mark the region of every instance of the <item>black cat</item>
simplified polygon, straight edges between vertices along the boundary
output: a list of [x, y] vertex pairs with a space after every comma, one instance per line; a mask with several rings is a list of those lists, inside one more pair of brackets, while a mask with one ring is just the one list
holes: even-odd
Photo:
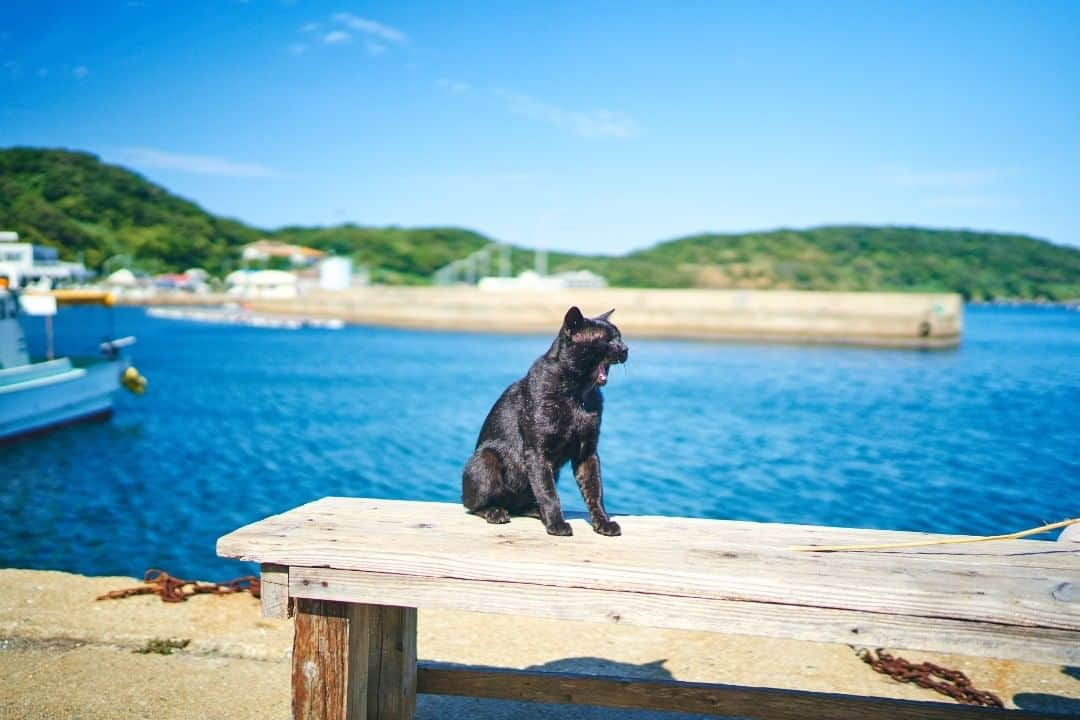
[[627, 361], [628, 351], [617, 327], [609, 321], [613, 310], [591, 319], [585, 318], [577, 307], [571, 307], [565, 315], [563, 325], [548, 351], [534, 362], [525, 377], [511, 384], [495, 403], [482, 426], [475, 451], [463, 469], [462, 502], [468, 510], [492, 523], [508, 523], [512, 514], [539, 517], [551, 535], [572, 535], [572, 529], [563, 516], [555, 485], [561, 467], [569, 460], [596, 533], [619, 536], [621, 527], [607, 516], [603, 503], [600, 463], [597, 453], [603, 400], [599, 387], [607, 383], [610, 365]]

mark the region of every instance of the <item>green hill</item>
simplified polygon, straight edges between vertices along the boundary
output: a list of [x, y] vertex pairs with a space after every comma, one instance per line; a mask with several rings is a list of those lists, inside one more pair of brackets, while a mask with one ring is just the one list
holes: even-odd
[[493, 241], [475, 232], [453, 228], [363, 228], [350, 225], [330, 228], [285, 228], [271, 232], [213, 215], [127, 169], [104, 163], [89, 153], [47, 149], [13, 148], [0, 151], [0, 229], [15, 230], [27, 241], [58, 248], [63, 259], [81, 259], [88, 267], [101, 271], [108, 259], [115, 256], [141, 270], [154, 273], [198, 266], [219, 274], [239, 266], [239, 246], [263, 237], [298, 243], [351, 256], [372, 268], [376, 281], [392, 283], [425, 283], [436, 269]]
[[87, 266], [99, 270], [111, 256], [129, 255], [139, 268], [154, 272], [202, 265], [217, 269], [237, 255], [236, 247], [259, 238], [260, 232], [241, 223], [213, 216], [192, 203], [182, 199], [126, 169], [102, 163], [94, 155], [71, 151], [17, 148], [0, 151], [0, 228], [18, 231], [23, 240], [58, 248], [63, 258], [73, 260], [81, 257]]
[[347, 225], [318, 228], [286, 227], [266, 235], [276, 240], [307, 246], [339, 255], [351, 256], [355, 262], [370, 267], [374, 281], [391, 284], [430, 284], [432, 274], [441, 267], [492, 243], [492, 239], [473, 231], [456, 228], [402, 228], [396, 227], [376, 228]]
[[954, 291], [972, 299], [1013, 298], [1080, 299], [1080, 249], [1056, 245], [1027, 236], [959, 230], [936, 230], [913, 227], [828, 226], [803, 230], [786, 230], [741, 234], [704, 234], [674, 240], [618, 258], [593, 260], [592, 268], [606, 275], [612, 284], [636, 286], [811, 289], [815, 290]]
[[[65, 259], [82, 259], [91, 269], [102, 270], [113, 256], [151, 273], [200, 266], [218, 274], [239, 265], [239, 245], [264, 237], [302, 244], [354, 258], [371, 269], [375, 281], [396, 284], [427, 284], [436, 269], [492, 242], [482, 234], [459, 228], [289, 227], [268, 231], [213, 215], [126, 169], [103, 163], [91, 154], [61, 150], [16, 148], [0, 150], [0, 229], [16, 230], [28, 241], [58, 248]], [[705, 234], [676, 239], [618, 257], [550, 253], [548, 266], [552, 271], [590, 269], [607, 277], [612, 285], [642, 287], [786, 288], [832, 290], [954, 291], [971, 298], [1080, 299], [1080, 250], [1021, 235], [903, 227], [834, 226], [740, 234]], [[532, 253], [515, 247], [511, 262], [515, 272], [532, 265]]]

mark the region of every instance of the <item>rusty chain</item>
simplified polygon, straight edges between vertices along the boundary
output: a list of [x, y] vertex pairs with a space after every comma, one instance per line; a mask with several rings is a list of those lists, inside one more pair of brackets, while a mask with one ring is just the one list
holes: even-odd
[[160, 569], [148, 569], [144, 575], [143, 585], [109, 592], [96, 598], [96, 600], [119, 599], [138, 595], [153, 594], [160, 596], [163, 602], [174, 603], [184, 602], [194, 594], [208, 594], [223, 595], [246, 591], [256, 598], [260, 597], [260, 579], [256, 576], [242, 576], [225, 583], [216, 583], [187, 580], [172, 576]]
[[872, 652], [866, 648], [856, 649], [857, 656], [877, 672], [887, 675], [898, 681], [913, 683], [921, 687], [933, 690], [964, 704], [1004, 708], [1004, 704], [998, 696], [988, 691], [984, 691], [974, 688], [971, 681], [962, 671], [945, 668], [930, 662], [913, 663], [903, 658], [894, 656], [880, 649]]

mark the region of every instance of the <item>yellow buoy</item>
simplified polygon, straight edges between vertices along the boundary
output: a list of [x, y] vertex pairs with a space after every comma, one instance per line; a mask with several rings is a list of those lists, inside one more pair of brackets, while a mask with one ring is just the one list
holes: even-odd
[[134, 366], [128, 366], [121, 375], [121, 384], [129, 391], [135, 394], [140, 395], [144, 393], [148, 385], [148, 380], [138, 372]]

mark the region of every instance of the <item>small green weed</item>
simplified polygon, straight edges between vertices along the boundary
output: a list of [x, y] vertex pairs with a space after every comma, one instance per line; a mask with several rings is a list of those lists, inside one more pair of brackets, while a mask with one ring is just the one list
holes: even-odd
[[189, 645], [190, 639], [162, 639], [156, 638], [147, 641], [144, 647], [132, 651], [141, 654], [147, 654], [154, 653], [164, 655], [171, 655], [173, 651], [185, 648]]

